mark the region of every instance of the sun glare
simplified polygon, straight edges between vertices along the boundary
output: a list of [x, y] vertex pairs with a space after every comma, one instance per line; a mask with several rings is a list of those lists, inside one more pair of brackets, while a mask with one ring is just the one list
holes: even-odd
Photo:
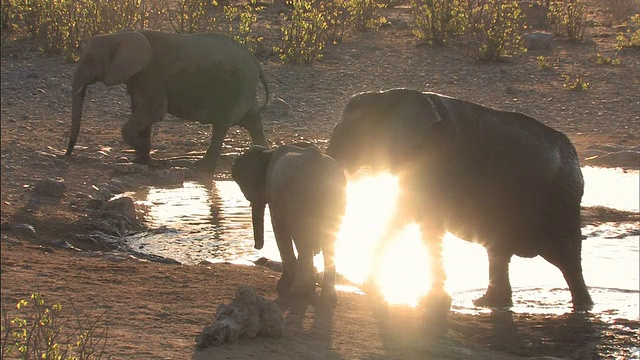
[[[404, 229], [393, 239], [381, 239], [395, 209], [399, 189], [397, 178], [385, 172], [385, 174], [363, 177], [350, 181], [347, 190], [347, 207], [342, 226], [337, 236], [336, 251], [336, 261], [337, 271], [347, 279], [358, 284], [364, 283], [370, 275], [388, 302], [415, 305], [419, 299], [429, 288], [429, 278], [428, 253], [421, 241], [418, 227], [414, 224]], [[375, 252], [380, 252], [377, 268], [374, 262]]]

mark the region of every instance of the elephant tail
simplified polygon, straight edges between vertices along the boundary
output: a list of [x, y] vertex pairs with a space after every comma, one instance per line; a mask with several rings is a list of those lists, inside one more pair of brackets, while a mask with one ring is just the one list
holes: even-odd
[[265, 99], [264, 104], [260, 107], [261, 111], [267, 104], [269, 100], [269, 90], [267, 84], [266, 78], [265, 77], [264, 72], [261, 66], [258, 66], [260, 79], [264, 87], [265, 93]]

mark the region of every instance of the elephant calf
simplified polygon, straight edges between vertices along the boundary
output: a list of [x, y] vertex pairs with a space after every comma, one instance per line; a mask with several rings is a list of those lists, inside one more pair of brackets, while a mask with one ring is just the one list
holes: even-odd
[[[346, 206], [346, 178], [343, 168], [331, 158], [323, 154], [314, 146], [303, 148], [291, 145], [284, 145], [272, 150], [261, 146], [253, 146], [237, 158], [232, 168], [232, 176], [251, 205], [255, 245], [258, 250], [264, 245], [264, 213], [267, 203], [270, 211], [272, 226], [282, 261], [283, 272], [276, 289], [280, 295], [315, 295], [315, 271], [313, 263], [313, 256], [322, 251], [324, 259], [324, 274], [320, 301], [334, 306], [338, 299], [335, 288], [336, 270], [334, 260], [334, 247], [336, 238]], [[297, 259], [293, 247], [294, 242], [298, 253]]]
[[574, 307], [588, 307], [593, 304], [582, 275], [580, 207], [584, 184], [576, 150], [565, 135], [524, 114], [495, 109], [434, 93], [403, 89], [358, 94], [351, 98], [332, 133], [327, 152], [351, 172], [366, 164], [388, 169], [399, 177], [401, 196], [395, 220], [397, 226], [414, 221], [418, 223], [430, 251], [434, 290], [443, 290], [445, 277], [441, 256], [441, 238], [447, 230], [464, 239], [482, 244], [486, 248], [489, 259], [489, 282], [486, 294], [475, 302], [478, 306], [503, 307], [512, 305], [512, 293], [508, 271], [510, 259], [514, 255], [529, 257], [541, 256], [560, 269], [569, 287]]
[[258, 80], [264, 85], [267, 102], [269, 94], [263, 71], [248, 49], [224, 34], [211, 33], [193, 34], [177, 34], [154, 31], [128, 31], [99, 35], [91, 38], [84, 49], [73, 79], [72, 128], [66, 155], [70, 156], [78, 138], [86, 89], [87, 85], [100, 81], [109, 87], [124, 83], [131, 98], [131, 115], [122, 128], [122, 137], [136, 152], [133, 162], [148, 164], [152, 161], [150, 155], [152, 126], [163, 119], [167, 113], [183, 119], [212, 125], [212, 140], [203, 158], [196, 163], [197, 169], [211, 171], [215, 169], [226, 133], [231, 126], [239, 125], [248, 130], [254, 144], [267, 146], [256, 94]]

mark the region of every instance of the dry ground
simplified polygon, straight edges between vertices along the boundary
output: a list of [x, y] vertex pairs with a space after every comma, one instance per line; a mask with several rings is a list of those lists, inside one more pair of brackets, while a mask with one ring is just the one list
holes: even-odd
[[[96, 251], [79, 252], [54, 246], [62, 240], [89, 249], [76, 235], [88, 233], [94, 212], [87, 210], [96, 187], [119, 175], [115, 165], [130, 154], [120, 138], [119, 127], [128, 114], [129, 100], [123, 87], [107, 88], [98, 84], [90, 88], [78, 147], [71, 159], [62, 158], [70, 128], [70, 84], [75, 65], [36, 51], [29, 42], [8, 40], [2, 47], [2, 102], [1, 106], [2, 202], [2, 305], [10, 305], [38, 289], [49, 299], [74, 305], [81, 314], [92, 317], [104, 312], [103, 320], [109, 327], [109, 345], [105, 352], [112, 358], [176, 359], [193, 358], [373, 359], [394, 358], [483, 358], [490, 359], [547, 356], [587, 359], [633, 356], [623, 349], [639, 345], [637, 320], [606, 324], [589, 315], [571, 314], [558, 316], [520, 315], [503, 312], [473, 316], [452, 313], [447, 328], [435, 330], [421, 323], [417, 310], [382, 306], [360, 295], [341, 293], [339, 306], [330, 314], [303, 303], [285, 306], [286, 328], [283, 339], [246, 339], [202, 352], [193, 351], [194, 337], [212, 320], [217, 304], [231, 300], [239, 284], [251, 285], [262, 295], [274, 299], [278, 274], [263, 268], [224, 264], [192, 266], [164, 264]], [[491, 106], [526, 113], [567, 134], [578, 148], [583, 164], [592, 156], [637, 147], [640, 143], [640, 56], [638, 50], [613, 51], [614, 35], [612, 29], [591, 24], [585, 44], [572, 44], [556, 38], [550, 51], [523, 55], [501, 64], [477, 64], [461, 48], [417, 46], [406, 23], [406, 9], [391, 9], [386, 12], [392, 24], [377, 32], [353, 35], [342, 44], [328, 49], [325, 59], [312, 66], [286, 65], [268, 58], [263, 64], [273, 97], [263, 115], [268, 137], [273, 145], [306, 139], [323, 147], [349, 96], [361, 91], [405, 87], [438, 92]], [[154, 157], [165, 158], [205, 150], [210, 138], [210, 128], [169, 117], [153, 130]], [[226, 176], [234, 154], [248, 145], [248, 136], [243, 130], [233, 130], [228, 137], [218, 176]], [[56, 200], [38, 198], [32, 190], [39, 180], [62, 179], [65, 184], [64, 196]], [[562, 74], [582, 75], [591, 84], [587, 91], [577, 92], [564, 90]], [[601, 164], [639, 169], [637, 157], [604, 157]], [[619, 66], [599, 66], [594, 63], [597, 52], [620, 59]], [[555, 60], [554, 69], [542, 72], [535, 66], [537, 54]], [[30, 224], [35, 232], [16, 224]]]

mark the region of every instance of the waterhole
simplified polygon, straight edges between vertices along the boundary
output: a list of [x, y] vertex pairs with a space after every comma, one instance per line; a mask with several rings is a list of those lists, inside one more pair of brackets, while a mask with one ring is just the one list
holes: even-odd
[[[267, 210], [265, 217], [265, 247], [261, 250], [254, 249], [250, 207], [236, 183], [230, 180], [207, 183], [186, 182], [180, 186], [168, 188], [151, 187], [129, 195], [145, 212], [144, 222], [152, 230], [134, 235], [128, 239], [130, 246], [138, 251], [174, 259], [185, 264], [196, 264], [204, 261], [249, 264], [261, 257], [280, 261]], [[609, 223], [585, 226], [582, 230], [584, 236], [582, 256], [585, 279], [596, 305], [593, 311], [606, 318], [638, 319], [640, 306], [639, 293], [640, 276], [638, 223]], [[396, 179], [388, 174], [352, 180], [348, 186], [348, 206], [336, 245], [337, 271], [354, 285], [363, 282], [371, 270], [371, 255], [393, 209], [398, 188]], [[416, 225], [407, 228], [386, 246], [381, 266], [374, 273], [389, 303], [415, 305], [420, 297], [429, 290], [428, 254], [419, 239]], [[560, 271], [540, 257], [526, 259], [514, 256], [510, 268], [515, 312], [540, 313], [563, 313], [571, 311], [570, 294]], [[461, 240], [448, 233], [444, 240], [444, 262], [448, 276], [446, 286], [454, 300], [453, 309], [464, 312], [486, 311], [473, 307], [472, 300], [484, 294], [488, 281], [488, 260], [483, 246]], [[584, 167], [585, 191], [582, 205], [586, 207], [600, 206], [627, 211], [639, 212], [639, 171]], [[321, 258], [317, 257], [316, 266], [322, 270]]]

